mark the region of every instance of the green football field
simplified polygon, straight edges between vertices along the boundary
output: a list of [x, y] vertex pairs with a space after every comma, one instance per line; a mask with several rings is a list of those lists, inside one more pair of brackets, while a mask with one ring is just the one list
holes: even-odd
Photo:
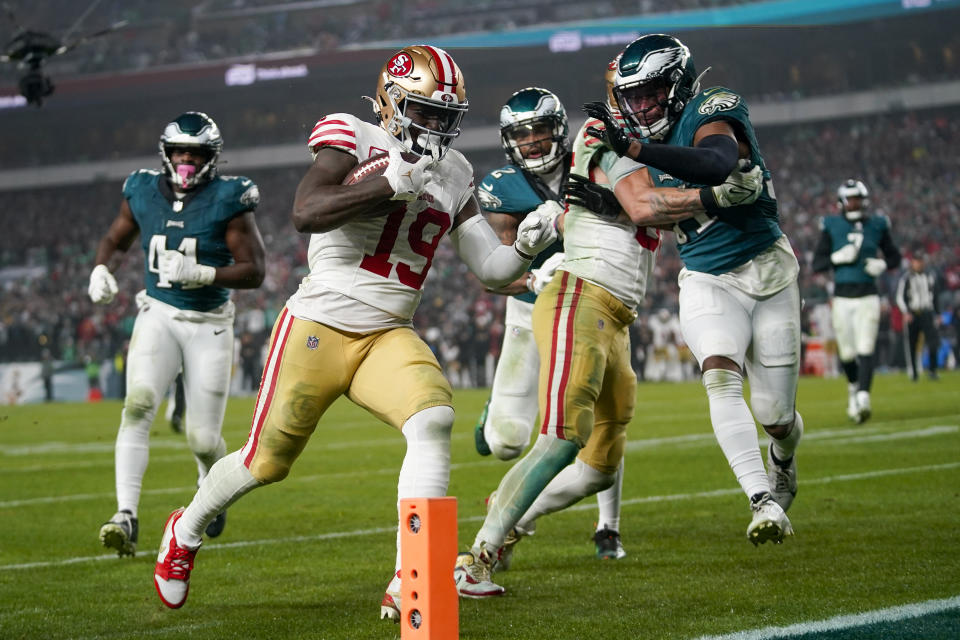
[[[495, 575], [508, 593], [499, 599], [460, 602], [460, 637], [473, 639], [752, 638], [960, 638], [960, 374], [952, 372], [936, 382], [910, 383], [904, 375], [878, 375], [873, 394], [874, 418], [855, 427], [845, 419], [846, 383], [804, 378], [798, 396], [807, 431], [798, 454], [800, 492], [789, 514], [797, 534], [784, 544], [754, 547], [744, 538], [750, 510], [712, 435], [703, 388], [697, 383], [639, 385], [636, 419], [629, 427], [621, 530], [628, 557], [619, 561], [597, 561], [591, 539], [597, 510], [593, 499], [541, 520], [536, 535], [521, 542], [509, 571]], [[164, 608], [154, 590], [151, 571], [166, 514], [192, 498], [197, 470], [183, 438], [158, 419], [151, 436], [151, 458], [140, 507], [140, 546], [135, 559], [107, 554], [98, 541], [99, 525], [114, 513], [113, 448], [120, 403], [0, 407], [0, 638], [301, 638], [334, 639], [399, 638], [399, 626], [378, 619], [379, 603], [392, 572], [394, 557], [396, 480], [403, 454], [403, 437], [343, 399], [330, 410], [286, 481], [250, 493], [231, 509], [225, 534], [200, 549], [187, 605], [175, 611]], [[482, 520], [485, 496], [496, 486], [510, 464], [475, 454], [472, 431], [486, 392], [457, 391], [450, 494], [458, 497], [460, 549], [468, 547]], [[248, 431], [253, 398], [230, 402], [223, 432], [231, 450], [241, 447]]]

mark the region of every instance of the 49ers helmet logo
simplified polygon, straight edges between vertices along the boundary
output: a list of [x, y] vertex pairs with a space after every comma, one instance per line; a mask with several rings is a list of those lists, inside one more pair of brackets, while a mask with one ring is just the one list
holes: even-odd
[[394, 56], [387, 64], [387, 70], [389, 74], [395, 77], [405, 77], [411, 74], [413, 67], [413, 62], [410, 56], [404, 52], [401, 51]]

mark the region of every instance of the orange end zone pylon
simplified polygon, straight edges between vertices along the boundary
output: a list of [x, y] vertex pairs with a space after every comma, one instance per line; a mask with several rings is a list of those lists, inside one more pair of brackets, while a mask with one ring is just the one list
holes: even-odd
[[459, 604], [453, 574], [457, 553], [457, 505], [455, 497], [404, 499], [400, 501], [401, 551], [401, 640], [456, 640], [459, 636]]

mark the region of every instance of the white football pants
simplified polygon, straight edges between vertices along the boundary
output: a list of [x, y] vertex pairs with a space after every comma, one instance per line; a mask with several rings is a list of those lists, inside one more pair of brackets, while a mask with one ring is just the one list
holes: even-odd
[[700, 365], [710, 356], [723, 356], [744, 367], [751, 389], [750, 403], [755, 418], [763, 425], [787, 424], [793, 420], [798, 379], [801, 335], [800, 328], [800, 297], [796, 281], [771, 296], [754, 297], [715, 277], [700, 273], [691, 273], [682, 280], [679, 298], [681, 331], [686, 342]]
[[834, 297], [832, 301], [832, 323], [836, 337], [838, 352], [841, 361], [848, 362], [855, 360], [857, 356], [871, 356], [875, 351], [880, 319], [880, 303], [879, 296], [875, 294], [856, 298]]
[[538, 384], [539, 356], [532, 329], [532, 304], [511, 297], [506, 301], [505, 330], [500, 357], [495, 371], [487, 417], [484, 428], [484, 435], [493, 454], [502, 461], [519, 457], [530, 443], [538, 414]]
[[201, 477], [227, 451], [221, 432], [228, 394], [233, 356], [233, 302], [228, 302], [216, 312], [204, 313], [181, 310], [141, 294], [136, 298], [140, 309], [135, 324], [128, 353], [126, 372], [127, 391], [115, 451], [116, 484], [118, 508], [137, 513], [142, 481], [149, 458], [149, 431], [159, 405], [182, 366], [186, 407], [185, 421], [187, 441], [196, 459]]

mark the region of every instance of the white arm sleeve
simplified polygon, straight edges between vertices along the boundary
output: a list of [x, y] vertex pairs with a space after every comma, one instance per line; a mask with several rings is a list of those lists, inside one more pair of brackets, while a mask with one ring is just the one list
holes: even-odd
[[499, 288], [514, 281], [527, 270], [531, 261], [521, 257], [512, 245], [503, 245], [483, 216], [478, 214], [464, 222], [451, 232], [450, 237], [456, 252], [474, 274], [489, 288]]

